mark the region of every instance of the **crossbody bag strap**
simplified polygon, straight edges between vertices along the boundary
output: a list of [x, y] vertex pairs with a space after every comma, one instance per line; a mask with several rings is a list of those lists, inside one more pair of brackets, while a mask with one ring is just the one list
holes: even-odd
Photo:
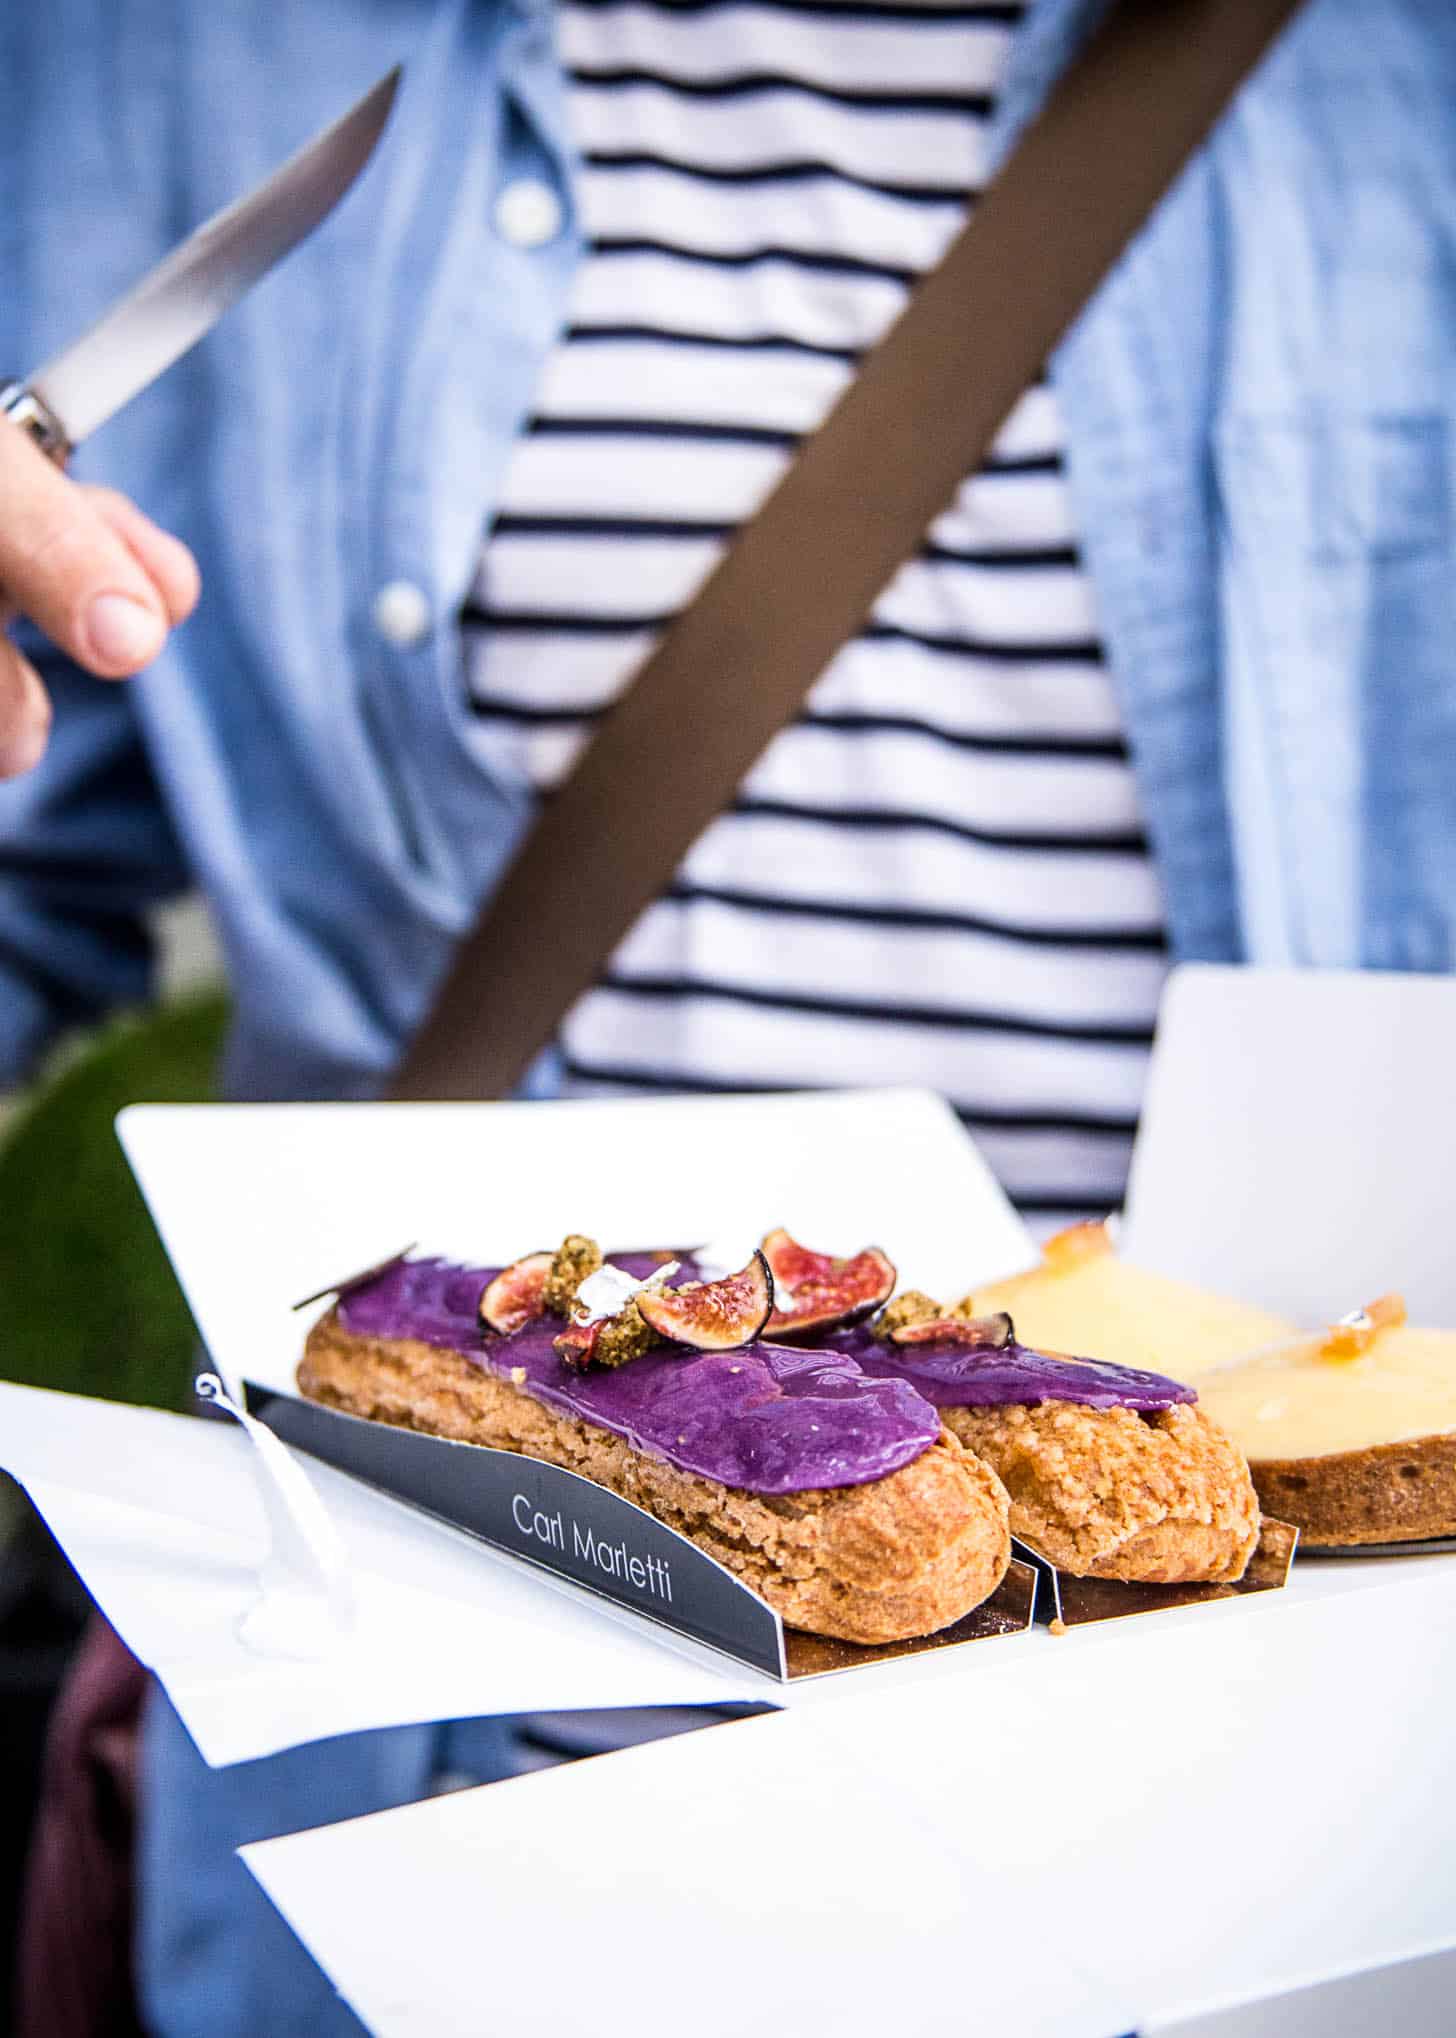
[[1062, 78], [940, 263], [918, 283], [896, 323], [863, 361], [858, 374], [597, 729], [567, 782], [546, 801], [505, 876], [463, 942], [388, 1091], [396, 1100], [506, 1096], [706, 827], [728, 804], [771, 738], [797, 714], [819, 673], [864, 623], [876, 598], [985, 454], [1000, 424], [1299, 0], [1121, 0]]

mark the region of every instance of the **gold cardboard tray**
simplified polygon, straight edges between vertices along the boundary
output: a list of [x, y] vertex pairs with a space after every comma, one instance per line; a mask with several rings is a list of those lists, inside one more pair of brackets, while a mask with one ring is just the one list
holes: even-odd
[[948, 1628], [930, 1636], [881, 1645], [860, 1645], [785, 1628], [785, 1646], [788, 1679], [792, 1681], [860, 1667], [865, 1664], [921, 1654], [959, 1644], [1026, 1631], [1032, 1624], [1038, 1596], [1038, 1576], [1031, 1564], [1014, 1557], [1004, 1578], [991, 1597]]
[[1038, 1574], [1037, 1618], [1057, 1631], [1283, 1588], [1287, 1582], [1300, 1534], [1293, 1525], [1264, 1515], [1259, 1542], [1243, 1579], [1233, 1584], [1145, 1584], [1075, 1577], [1061, 1571], [1020, 1543], [1015, 1545], [1017, 1555], [1034, 1565]]

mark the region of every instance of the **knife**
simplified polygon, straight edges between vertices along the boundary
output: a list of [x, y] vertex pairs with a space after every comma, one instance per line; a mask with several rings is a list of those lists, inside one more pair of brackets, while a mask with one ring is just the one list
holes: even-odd
[[344, 115], [310, 141], [258, 187], [202, 224], [79, 337], [26, 381], [9, 381], [0, 391], [0, 412], [26, 431], [59, 466], [72, 450], [201, 339], [226, 310], [326, 218], [368, 162], [394, 102], [402, 70], [397, 65]]

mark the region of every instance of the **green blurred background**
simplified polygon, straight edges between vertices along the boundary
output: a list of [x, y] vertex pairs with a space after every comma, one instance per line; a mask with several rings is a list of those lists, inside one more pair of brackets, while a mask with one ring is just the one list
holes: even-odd
[[[23, 1096], [0, 1100], [0, 1377], [42, 1387], [170, 1408], [185, 1406], [196, 1362], [196, 1341], [191, 1319], [116, 1139], [113, 1119], [125, 1104], [141, 1101], [203, 1102], [216, 1094], [216, 1074], [227, 1018], [226, 996], [210, 982], [216, 961], [204, 927], [183, 925], [184, 968], [165, 971], [166, 1001], [153, 1012], [123, 1018], [88, 1036], [72, 1038]], [[0, 2038], [8, 2031], [14, 1932], [48, 1714], [89, 1610], [88, 1598], [23, 1494], [0, 1472]]]
[[118, 1021], [94, 1038], [69, 1045], [59, 1064], [9, 1115], [0, 1136], [0, 1375], [29, 1384], [166, 1407], [181, 1406], [191, 1376], [193, 1336], [189, 1316], [114, 1133], [115, 1113], [132, 1101], [202, 1101], [215, 1094], [215, 1072], [226, 1021], [226, 999], [216, 991], [193, 994], [151, 1016]]

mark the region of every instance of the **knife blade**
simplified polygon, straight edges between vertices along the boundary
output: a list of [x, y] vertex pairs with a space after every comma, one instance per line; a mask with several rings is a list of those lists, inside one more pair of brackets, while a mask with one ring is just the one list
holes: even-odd
[[11, 382], [0, 393], [0, 411], [24, 428], [58, 462], [202, 338], [226, 310], [318, 225], [346, 193], [370, 157], [389, 116], [402, 72], [397, 65], [348, 111], [299, 150], [259, 186], [202, 224], [81, 335], [25, 382]]

